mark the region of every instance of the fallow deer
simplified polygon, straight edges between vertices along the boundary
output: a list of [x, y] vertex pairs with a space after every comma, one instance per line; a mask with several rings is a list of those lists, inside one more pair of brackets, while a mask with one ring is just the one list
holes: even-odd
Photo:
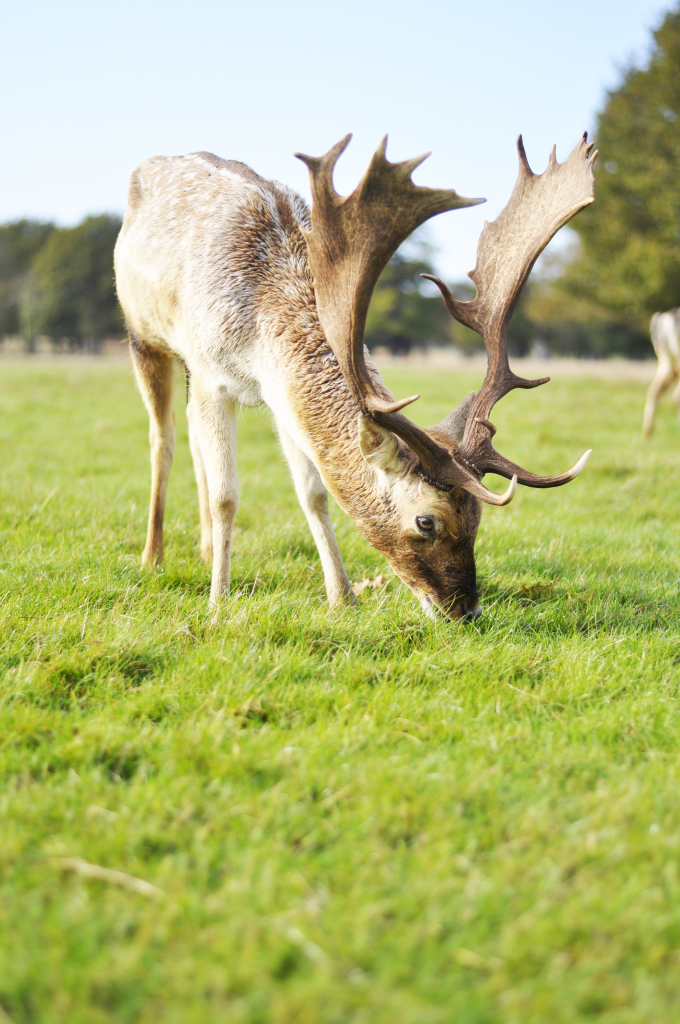
[[[660, 397], [680, 375], [680, 307], [661, 313], [656, 313], [651, 320], [651, 338], [658, 361], [657, 371], [648, 389], [643, 420], [643, 438], [648, 439], [652, 434], [657, 403]], [[674, 390], [672, 397], [680, 418], [680, 383]]]
[[[395, 402], [364, 350], [364, 329], [371, 294], [382, 270], [403, 240], [418, 226], [436, 214], [484, 201], [414, 185], [410, 175], [425, 157], [394, 164], [386, 161], [384, 139], [356, 191], [342, 199], [332, 185], [333, 168], [352, 137], [348, 136], [319, 159], [297, 154], [310, 170], [313, 210], [291, 189], [260, 177], [245, 165], [204, 153], [146, 160], [132, 175], [128, 205], [115, 254], [118, 293], [128, 326], [133, 366], [150, 418], [152, 493], [144, 565], [161, 560], [164, 505], [175, 440], [172, 394], [173, 360], [181, 360], [190, 375], [188, 422], [199, 495], [202, 557], [212, 563], [211, 605], [228, 592], [232, 527], [239, 500], [236, 466], [236, 407], [267, 404], [273, 413], [298, 496], [318, 548], [330, 605], [353, 596], [328, 513], [327, 489], [431, 615], [434, 606], [453, 619], [480, 615], [473, 548], [484, 502], [503, 506], [512, 499], [517, 484], [553, 488], [577, 477], [590, 453], [586, 453], [570, 471], [557, 476], [536, 476], [497, 454], [491, 443], [495, 430], [488, 418], [495, 403], [513, 388], [532, 388], [549, 380], [524, 380], [510, 371], [506, 349], [507, 324], [535, 261], [554, 233], [593, 199], [592, 148], [585, 135], [563, 165], [556, 162], [554, 148], [545, 173], [532, 173], [519, 137], [520, 174], [508, 205], [480, 236], [477, 267], [470, 275], [478, 290], [475, 300], [459, 303], [435, 277], [451, 315], [482, 334], [490, 362], [484, 383], [436, 426], [423, 430], [400, 412], [418, 396]], [[511, 479], [505, 494], [494, 493], [480, 481], [488, 471]]]

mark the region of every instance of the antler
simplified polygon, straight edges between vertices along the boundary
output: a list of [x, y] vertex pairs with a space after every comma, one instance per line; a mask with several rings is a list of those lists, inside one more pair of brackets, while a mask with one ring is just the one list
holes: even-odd
[[[345, 378], [363, 413], [402, 439], [418, 459], [417, 472], [439, 488], [461, 487], [488, 503], [504, 506], [512, 499], [517, 482], [536, 487], [555, 487], [576, 477], [588, 460], [588, 451], [569, 472], [550, 477], [536, 476], [500, 456], [490, 442], [496, 431], [487, 418], [496, 402], [515, 387], [531, 388], [547, 382], [549, 378], [531, 381], [516, 376], [509, 368], [506, 345], [507, 325], [534, 263], [556, 231], [593, 199], [592, 167], [597, 156], [585, 135], [564, 164], [557, 164], [554, 147], [547, 170], [540, 176], [532, 174], [519, 136], [520, 171], [511, 199], [494, 223], [486, 223], [479, 241], [477, 267], [470, 275], [478, 291], [473, 302], [458, 302], [439, 278], [422, 274], [438, 284], [451, 315], [482, 335], [488, 354], [488, 373], [468, 415], [462, 443], [458, 447], [451, 415], [429, 430], [418, 427], [399, 411], [420, 396], [389, 403], [378, 395], [366, 367], [363, 340], [369, 302], [380, 273], [403, 240], [422, 222], [443, 211], [479, 204], [485, 200], [466, 199], [449, 190], [434, 190], [413, 185], [410, 175], [426, 156], [391, 165], [385, 158], [386, 136], [382, 141], [357, 189], [348, 198], [337, 195], [331, 179], [336, 162], [352, 138], [349, 134], [320, 159], [296, 154], [309, 168], [313, 198], [310, 232], [304, 229], [320, 322]], [[488, 471], [512, 479], [506, 493], [501, 496], [483, 486], [480, 479]]]
[[378, 396], [366, 366], [364, 354], [364, 331], [371, 294], [384, 267], [405, 238], [429, 218], [442, 212], [478, 204], [484, 199], [467, 199], [450, 190], [437, 190], [414, 185], [410, 176], [429, 154], [399, 163], [389, 163], [385, 156], [387, 137], [383, 139], [359, 185], [349, 197], [340, 197], [333, 187], [332, 176], [335, 165], [352, 138], [349, 134], [320, 159], [295, 153], [309, 168], [313, 201], [310, 232], [302, 228], [307, 243], [309, 264], [313, 274], [317, 311], [328, 343], [336, 357], [345, 378], [363, 413], [402, 438], [418, 457], [420, 474], [441, 487], [462, 486], [489, 503], [506, 504], [514, 492], [514, 484], [501, 496], [483, 486], [475, 472], [463, 462], [452, 461], [452, 447], [445, 436], [442, 444], [398, 411], [417, 399], [416, 395], [391, 404]]
[[380, 274], [398, 247], [414, 230], [428, 219], [442, 212], [481, 203], [484, 199], [467, 199], [450, 190], [438, 190], [415, 186], [410, 175], [430, 154], [392, 165], [385, 158], [387, 135], [383, 138], [360, 184], [350, 196], [342, 197], [335, 191], [332, 180], [335, 165], [353, 137], [350, 133], [322, 157], [317, 159], [296, 152], [296, 157], [306, 164], [310, 172], [312, 196], [311, 231], [302, 230], [307, 242], [310, 267], [313, 273], [317, 310], [328, 342], [365, 413], [370, 415], [374, 411], [395, 411], [416, 399], [412, 398], [396, 403], [387, 403], [377, 395], [366, 368], [364, 354], [364, 330], [371, 296]]
[[[487, 375], [468, 416], [459, 454], [481, 473], [492, 472], [508, 478], [515, 476], [519, 483], [535, 487], [560, 486], [576, 477], [588, 460], [589, 450], [570, 471], [557, 476], [538, 476], [519, 467], [496, 452], [491, 442], [496, 431], [488, 418], [494, 405], [513, 388], [532, 388], [548, 382], [549, 378], [529, 380], [516, 376], [509, 368], [506, 343], [508, 325], [517, 302], [536, 260], [555, 233], [584, 207], [594, 201], [593, 165], [598, 155], [585, 134], [564, 163], [558, 164], [553, 146], [547, 170], [536, 176], [529, 167], [521, 135], [517, 142], [520, 164], [518, 178], [508, 204], [494, 222], [485, 224], [478, 246], [477, 266], [469, 275], [478, 290], [475, 299], [469, 302], [457, 301], [442, 281], [430, 275], [423, 275], [438, 285], [450, 313], [455, 319], [478, 332], [483, 338], [488, 357]], [[446, 432], [446, 420], [435, 429]]]

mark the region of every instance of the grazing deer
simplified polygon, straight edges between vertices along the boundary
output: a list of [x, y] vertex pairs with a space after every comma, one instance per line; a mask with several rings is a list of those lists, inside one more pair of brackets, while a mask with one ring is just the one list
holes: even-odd
[[[452, 316], [481, 333], [489, 356], [488, 372], [479, 394], [472, 393], [436, 426], [423, 430], [400, 411], [419, 396], [395, 401], [366, 355], [363, 338], [370, 297], [382, 270], [407, 235], [433, 215], [484, 201], [413, 185], [410, 175], [425, 157], [391, 165], [385, 158], [385, 138], [357, 189], [347, 198], [339, 197], [332, 184], [333, 167], [351, 139], [349, 135], [319, 159], [299, 155], [311, 172], [312, 210], [289, 188], [262, 178], [246, 166], [205, 153], [146, 160], [132, 175], [128, 205], [115, 253], [118, 292], [129, 330], [131, 353], [138, 384], [150, 416], [152, 483], [149, 521], [143, 564], [161, 560], [164, 504], [175, 439], [172, 394], [173, 359], [180, 359], [190, 374], [188, 421], [200, 502], [201, 554], [212, 566], [211, 604], [228, 592], [232, 526], [240, 498], [236, 467], [236, 406], [268, 404], [273, 413], [298, 496], [319, 551], [330, 605], [353, 596], [328, 513], [327, 489], [430, 612], [434, 605], [453, 619], [480, 615], [473, 548], [484, 502], [503, 506], [511, 500], [518, 482], [533, 487], [554, 487], [570, 481], [584, 468], [589, 452], [567, 474], [537, 477], [499, 455], [490, 444], [495, 431], [488, 418], [495, 403], [513, 388], [532, 388], [549, 380], [526, 381], [510, 372], [506, 349], [507, 324], [534, 262], [554, 233], [593, 198], [592, 154], [585, 135], [564, 164], [556, 163], [554, 149], [545, 173], [533, 175], [519, 137], [520, 174], [508, 206], [480, 235], [477, 269], [470, 275], [478, 290], [475, 300], [459, 303], [435, 277]], [[481, 482], [488, 471], [511, 479], [505, 494], [494, 493]]]
[[[649, 438], [653, 430], [656, 407], [660, 397], [680, 375], [680, 308], [661, 313], [656, 313], [651, 320], [651, 337], [658, 361], [657, 371], [648, 389], [643, 420], [643, 438]], [[677, 385], [672, 396], [680, 418], [680, 384]]]

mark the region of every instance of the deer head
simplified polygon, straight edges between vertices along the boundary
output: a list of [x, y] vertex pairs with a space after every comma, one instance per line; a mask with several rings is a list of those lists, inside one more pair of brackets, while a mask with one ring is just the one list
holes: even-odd
[[[296, 154], [309, 168], [313, 201], [310, 231], [304, 230], [320, 323], [360, 411], [357, 425], [358, 443], [366, 463], [376, 475], [375, 486], [388, 495], [380, 524], [362, 523], [364, 532], [426, 606], [434, 605], [452, 618], [480, 615], [473, 547], [484, 503], [504, 505], [511, 501], [518, 483], [533, 487], [556, 487], [576, 478], [588, 460], [589, 450], [570, 471], [556, 476], [537, 476], [501, 456], [491, 444], [496, 431], [488, 418], [495, 403], [514, 388], [534, 388], [550, 379], [524, 380], [510, 371], [506, 343], [508, 323], [536, 259], [559, 228], [594, 199], [592, 166], [596, 158], [585, 134], [563, 165], [556, 162], [554, 146], [546, 172], [535, 176], [528, 164], [521, 137], [518, 141], [519, 175], [509, 202], [494, 223], [485, 223], [478, 245], [477, 266], [470, 274], [478, 294], [470, 303], [457, 301], [443, 282], [433, 277], [452, 316], [481, 334], [487, 352], [488, 368], [483, 385], [433, 428], [419, 428], [400, 411], [420, 396], [391, 401], [367, 370], [363, 333], [371, 295], [382, 270], [401, 243], [414, 229], [434, 215], [485, 201], [460, 197], [453, 191], [415, 187], [410, 176], [428, 155], [392, 165], [385, 159], [385, 137], [357, 189], [348, 198], [337, 195], [332, 180], [334, 166], [351, 139], [350, 134], [319, 159]], [[511, 480], [504, 495], [488, 489], [481, 481], [487, 471]]]

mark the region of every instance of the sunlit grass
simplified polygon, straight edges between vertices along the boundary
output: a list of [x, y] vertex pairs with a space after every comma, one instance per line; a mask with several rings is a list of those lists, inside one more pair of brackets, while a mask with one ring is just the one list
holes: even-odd
[[[358, 611], [327, 612], [318, 559], [265, 413], [246, 411], [238, 425], [242, 501], [235, 541], [233, 592], [223, 623], [212, 625], [207, 606], [209, 572], [198, 559], [197, 505], [178, 388], [179, 445], [170, 488], [164, 569], [141, 571], [148, 488], [147, 421], [127, 367], [103, 364], [4, 365], [0, 377], [0, 702], [0, 1004], [15, 1024], [505, 1024], [656, 1024], [680, 1020], [679, 727], [680, 430], [669, 408], [662, 409], [656, 438], [645, 447], [639, 440], [643, 385], [574, 378], [508, 397], [494, 413], [500, 450], [537, 471], [562, 471], [592, 445], [592, 462], [577, 483], [552, 491], [522, 491], [508, 509], [486, 509], [477, 545], [484, 617], [474, 627], [429, 621], [344, 515], [333, 513], [351, 579], [386, 573], [387, 587], [363, 593]], [[387, 377], [397, 396], [420, 390], [426, 397], [412, 411], [421, 423], [434, 422], [479, 381], [447, 373], [394, 370]], [[158, 899], [77, 872], [75, 858], [139, 878], [163, 891]]]

